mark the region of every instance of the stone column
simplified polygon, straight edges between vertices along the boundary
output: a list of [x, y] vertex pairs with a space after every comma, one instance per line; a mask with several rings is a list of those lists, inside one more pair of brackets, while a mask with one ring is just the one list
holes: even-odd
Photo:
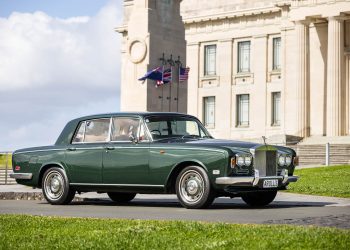
[[296, 85], [296, 90], [297, 108], [296, 112], [297, 116], [296, 118], [297, 126], [297, 135], [301, 137], [306, 137], [310, 135], [310, 127], [309, 104], [309, 66], [309, 29], [308, 22], [304, 21], [297, 21], [295, 27], [296, 31], [297, 59], [296, 64], [297, 62], [296, 77], [297, 82]]
[[188, 105], [187, 109], [187, 113], [198, 117], [199, 119], [199, 111], [198, 102], [199, 104], [198, 95], [199, 80], [200, 70], [199, 66], [200, 50], [200, 46], [198, 42], [196, 43], [191, 43], [187, 44], [187, 64], [190, 68], [190, 76], [187, 83], [188, 87], [188, 100], [190, 100], [192, 104], [193, 105]]
[[345, 107], [346, 111], [346, 122], [345, 131], [345, 135], [350, 135], [350, 52], [349, 50], [346, 54], [345, 62], [345, 80], [346, 98], [346, 103]]
[[340, 136], [344, 134], [345, 120], [344, 111], [344, 105], [345, 95], [343, 83], [344, 63], [344, 21], [339, 17], [328, 17], [328, 43], [327, 66], [327, 132], [327, 136]]
[[[167, 84], [155, 89], [155, 81], [151, 80], [147, 80], [143, 83], [137, 80], [147, 72], [162, 65], [160, 59], [164, 53], [164, 59], [170, 60], [171, 56], [175, 60], [179, 57], [184, 66], [186, 66], [186, 51], [185, 30], [180, 11], [180, 6], [181, 0], [166, 1], [148, 0], [124, 0], [124, 18], [122, 26], [115, 30], [123, 34], [122, 72], [121, 93], [121, 111], [178, 111], [184, 113], [187, 111], [187, 84], [177, 84], [177, 77], [174, 77], [174, 84]], [[175, 75], [177, 75], [177, 68], [172, 68], [176, 71]]]

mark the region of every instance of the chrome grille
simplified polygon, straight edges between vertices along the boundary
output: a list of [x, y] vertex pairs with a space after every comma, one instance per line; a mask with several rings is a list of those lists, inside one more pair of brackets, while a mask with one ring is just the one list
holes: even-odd
[[268, 146], [262, 146], [259, 148], [254, 149], [254, 168], [258, 170], [259, 170], [259, 175], [262, 176], [275, 176], [277, 172], [277, 163], [276, 159], [277, 155], [277, 150], [272, 147]]

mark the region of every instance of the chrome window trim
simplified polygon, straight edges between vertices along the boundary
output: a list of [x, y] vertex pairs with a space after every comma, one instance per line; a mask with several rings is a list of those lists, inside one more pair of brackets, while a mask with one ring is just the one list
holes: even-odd
[[111, 136], [112, 122], [112, 117], [110, 117], [109, 129], [108, 134], [107, 142], [110, 142], [111, 140]]
[[[138, 119], [140, 123], [139, 122], [140, 126], [143, 125], [143, 120], [141, 116], [137, 115], [129, 115], [131, 116], [123, 115], [115, 115], [117, 116], [112, 116], [111, 118], [111, 122], [112, 122], [111, 126], [110, 141], [108, 142], [115, 143], [129, 143], [133, 144], [133, 142], [131, 141], [115, 141], [111, 140], [112, 136], [113, 119], [114, 118], [134, 118]], [[148, 140], [144, 140], [139, 143], [147, 142], [151, 142], [149, 141], [149, 137], [147, 134]], [[138, 132], [139, 134], [139, 130], [138, 128]]]
[[[176, 115], [176, 117], [187, 118], [192, 121], [196, 122], [198, 126], [199, 130], [200, 133], [201, 133], [200, 131], [205, 132], [203, 133], [212, 138], [213, 138], [211, 134], [210, 134], [206, 128], [200, 121], [198, 118], [189, 115], [185, 115], [186, 114], [182, 115]], [[157, 142], [157, 140], [154, 140], [153, 137], [152, 137], [148, 127], [146, 124], [146, 120], [145, 122], [144, 120], [145, 126], [148, 132], [151, 139], [150, 143], [151, 142]], [[147, 119], [151, 117], [157, 117], [157, 115], [150, 115], [143, 118], [146, 119]]]
[[109, 119], [110, 120], [109, 122], [111, 123], [111, 117], [103, 117], [99, 118], [94, 118], [86, 120], [80, 121], [77, 127], [82, 123], [84, 123], [85, 124], [84, 129], [83, 142], [74, 142], [74, 138], [76, 137], [77, 133], [77, 131], [73, 136], [70, 144], [72, 145], [77, 144], [83, 144], [100, 143], [105, 143], [110, 141], [110, 128], [111, 124], [110, 123], [109, 125], [109, 129], [107, 137], [105, 141], [99, 141], [89, 142], [85, 142], [85, 138], [86, 132], [87, 121], [100, 120], [105, 120]]

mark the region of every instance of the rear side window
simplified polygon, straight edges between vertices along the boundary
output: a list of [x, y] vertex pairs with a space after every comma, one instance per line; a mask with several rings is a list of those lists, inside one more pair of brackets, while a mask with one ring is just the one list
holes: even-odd
[[73, 140], [73, 143], [86, 142], [90, 143], [95, 142], [104, 142], [109, 140], [108, 135], [109, 137], [109, 129], [110, 119], [106, 118], [101, 118], [103, 119], [95, 119], [82, 122]]
[[84, 141], [85, 125], [85, 121], [83, 122], [81, 122], [78, 130], [73, 140], [73, 143], [77, 143], [82, 142]]

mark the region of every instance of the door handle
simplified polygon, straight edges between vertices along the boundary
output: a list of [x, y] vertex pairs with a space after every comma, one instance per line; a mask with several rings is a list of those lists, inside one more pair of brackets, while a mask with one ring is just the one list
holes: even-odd
[[114, 150], [116, 148], [112, 146], [108, 146], [104, 148], [107, 150]]
[[75, 151], [77, 149], [75, 147], [71, 147], [66, 149], [69, 151]]

